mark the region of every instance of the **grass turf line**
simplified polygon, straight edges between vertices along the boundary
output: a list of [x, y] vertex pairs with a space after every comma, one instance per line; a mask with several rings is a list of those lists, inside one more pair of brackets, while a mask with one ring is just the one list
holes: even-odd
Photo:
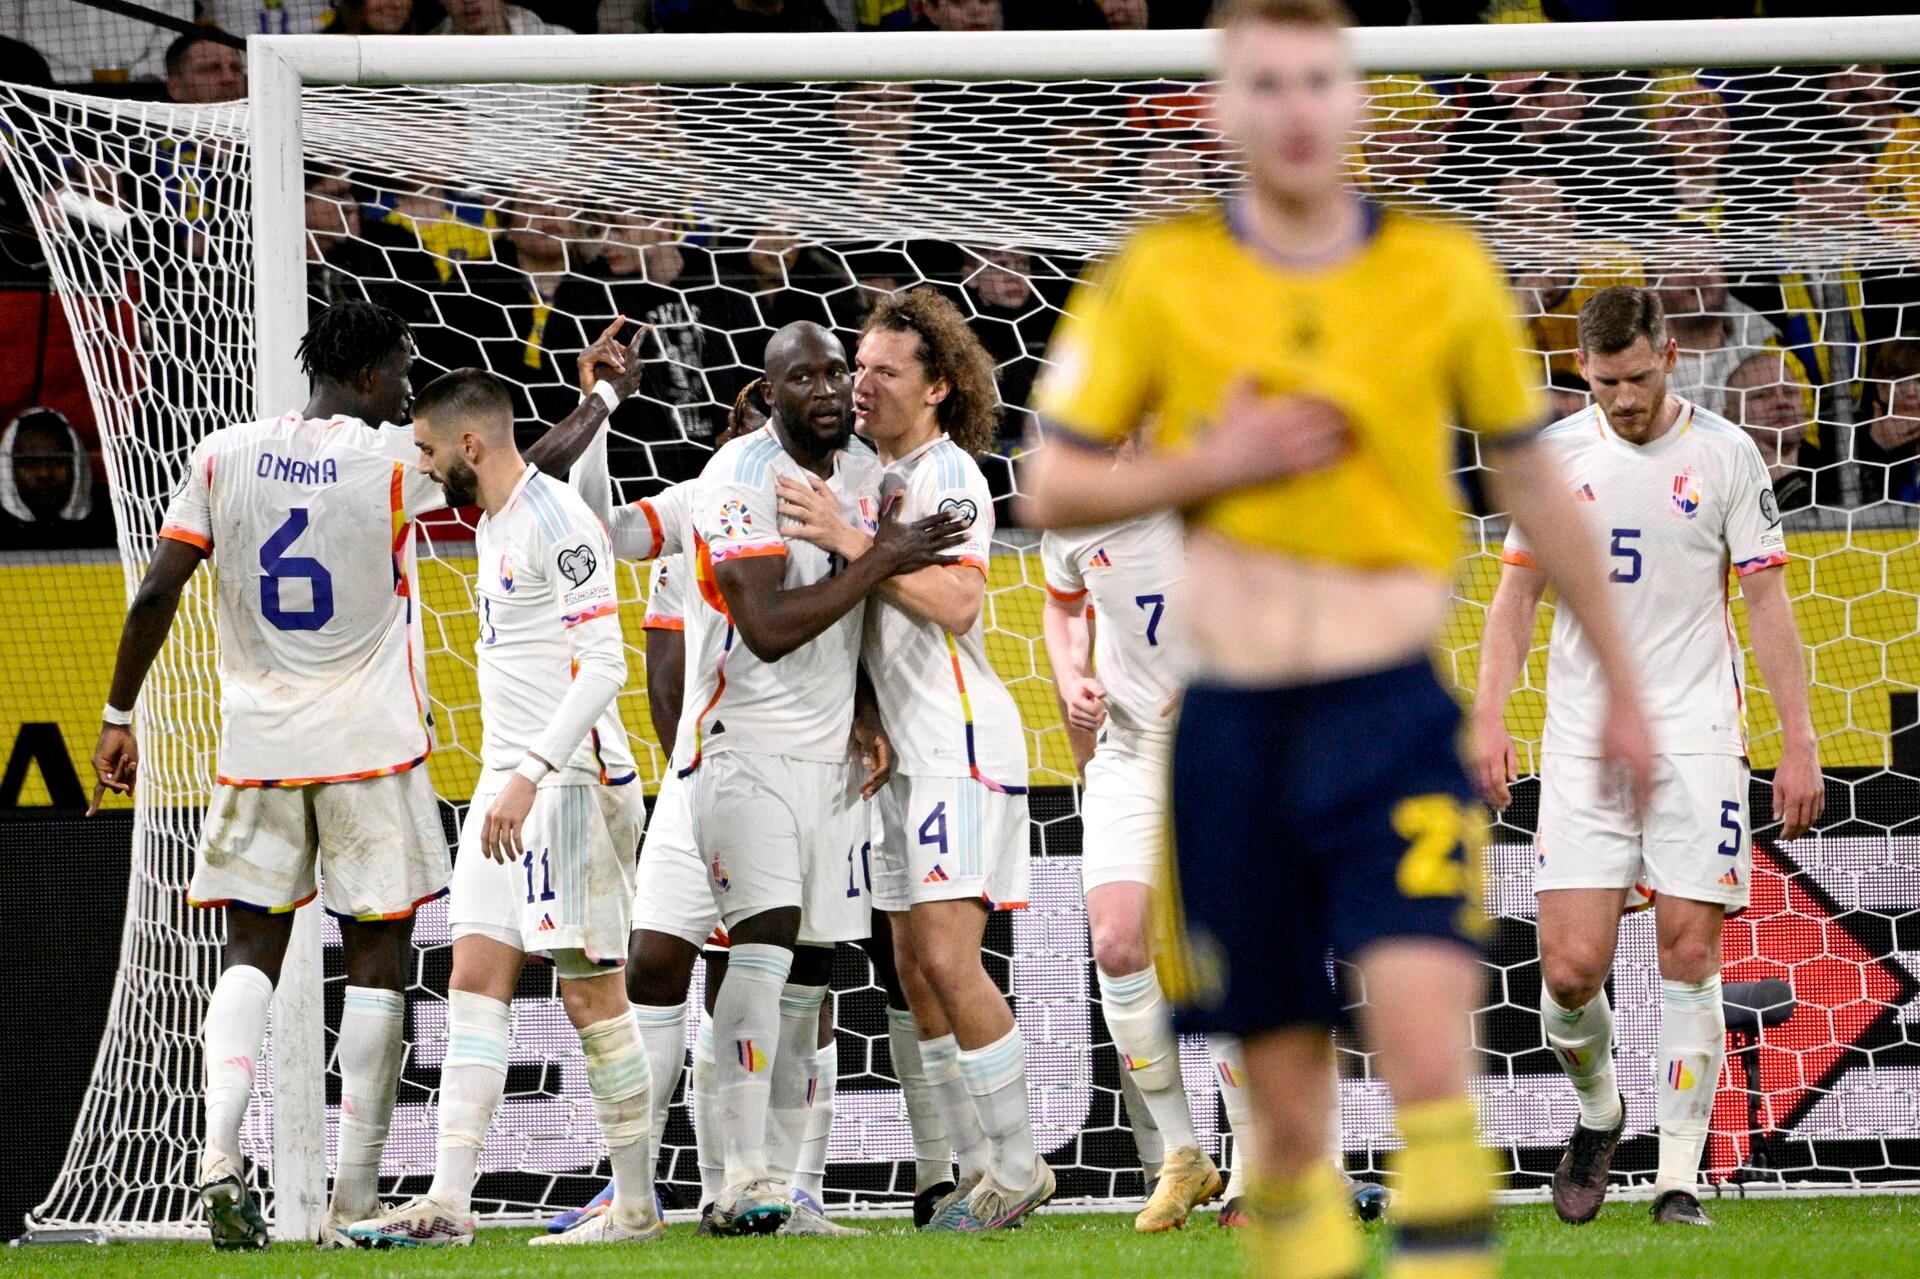
[[[485, 1230], [472, 1248], [403, 1252], [326, 1253], [284, 1244], [262, 1254], [216, 1254], [200, 1242], [0, 1249], [0, 1276], [99, 1277], [106, 1279], [366, 1279], [431, 1275], [498, 1276], [521, 1279], [842, 1279], [870, 1273], [893, 1279], [1155, 1279], [1190, 1273], [1220, 1279], [1243, 1272], [1236, 1233], [1216, 1229], [1209, 1213], [1177, 1235], [1135, 1236], [1126, 1215], [1042, 1215], [1019, 1232], [989, 1236], [916, 1236], [903, 1221], [879, 1221], [867, 1239], [696, 1239], [690, 1226], [673, 1228], [666, 1242], [648, 1246], [535, 1250], [525, 1246], [528, 1231]], [[1920, 1196], [1841, 1199], [1706, 1202], [1719, 1225], [1714, 1230], [1651, 1227], [1644, 1204], [1616, 1203], [1589, 1227], [1566, 1228], [1544, 1206], [1507, 1209], [1500, 1213], [1508, 1279], [1822, 1279], [1920, 1279]], [[1386, 1232], [1372, 1229], [1376, 1252], [1384, 1247]]]

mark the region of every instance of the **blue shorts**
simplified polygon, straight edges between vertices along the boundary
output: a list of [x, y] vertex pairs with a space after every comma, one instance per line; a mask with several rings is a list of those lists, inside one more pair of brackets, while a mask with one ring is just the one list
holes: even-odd
[[1175, 871], [1158, 959], [1182, 1031], [1248, 1034], [1304, 1023], [1333, 1024], [1339, 1011], [1327, 960], [1348, 960], [1383, 937], [1440, 937], [1477, 947], [1491, 926], [1481, 903], [1486, 822], [1458, 755], [1461, 713], [1425, 659], [1404, 666], [1316, 684], [1262, 690], [1195, 683], [1184, 695], [1171, 775]]

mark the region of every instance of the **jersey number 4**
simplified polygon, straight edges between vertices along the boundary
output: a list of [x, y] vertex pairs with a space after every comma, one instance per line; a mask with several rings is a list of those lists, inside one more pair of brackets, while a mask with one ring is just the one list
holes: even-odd
[[[308, 508], [291, 508], [286, 520], [262, 545], [259, 552], [260, 567], [264, 575], [260, 582], [260, 599], [262, 614], [269, 623], [283, 631], [310, 631], [322, 629], [334, 616], [333, 582], [329, 571], [314, 558], [286, 554], [309, 527]], [[310, 604], [305, 610], [282, 607], [281, 584], [291, 580], [304, 580], [309, 584]]]

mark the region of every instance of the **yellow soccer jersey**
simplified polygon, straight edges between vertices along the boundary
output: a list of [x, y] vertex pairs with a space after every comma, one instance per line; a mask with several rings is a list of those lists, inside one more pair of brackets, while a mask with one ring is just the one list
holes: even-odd
[[1237, 235], [1228, 204], [1138, 230], [1118, 256], [1074, 292], [1035, 405], [1054, 427], [1098, 443], [1115, 444], [1149, 420], [1156, 445], [1180, 450], [1202, 435], [1223, 391], [1240, 375], [1253, 375], [1265, 393], [1299, 393], [1324, 398], [1345, 410], [1355, 443], [1343, 460], [1322, 470], [1223, 496], [1187, 513], [1190, 522], [1259, 549], [1362, 568], [1415, 567], [1449, 575], [1459, 546], [1453, 425], [1495, 436], [1529, 431], [1544, 421], [1545, 403], [1532, 385], [1504, 279], [1479, 243], [1463, 228], [1369, 205], [1368, 242], [1346, 262], [1320, 270], [1289, 270]]

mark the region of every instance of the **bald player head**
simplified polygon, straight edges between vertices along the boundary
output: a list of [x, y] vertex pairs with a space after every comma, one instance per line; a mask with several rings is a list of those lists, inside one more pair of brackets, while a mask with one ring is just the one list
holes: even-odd
[[815, 322], [797, 321], [777, 331], [767, 345], [765, 360], [766, 395], [773, 410], [772, 423], [788, 451], [797, 457], [824, 458], [847, 444], [852, 434], [852, 378], [844, 347], [834, 333]]
[[496, 473], [506, 480], [509, 491], [523, 465], [513, 438], [513, 401], [504, 383], [493, 374], [478, 368], [461, 368], [438, 377], [417, 395], [413, 409], [413, 428], [421, 469], [445, 489], [449, 506], [468, 506], [496, 487], [485, 482]]

